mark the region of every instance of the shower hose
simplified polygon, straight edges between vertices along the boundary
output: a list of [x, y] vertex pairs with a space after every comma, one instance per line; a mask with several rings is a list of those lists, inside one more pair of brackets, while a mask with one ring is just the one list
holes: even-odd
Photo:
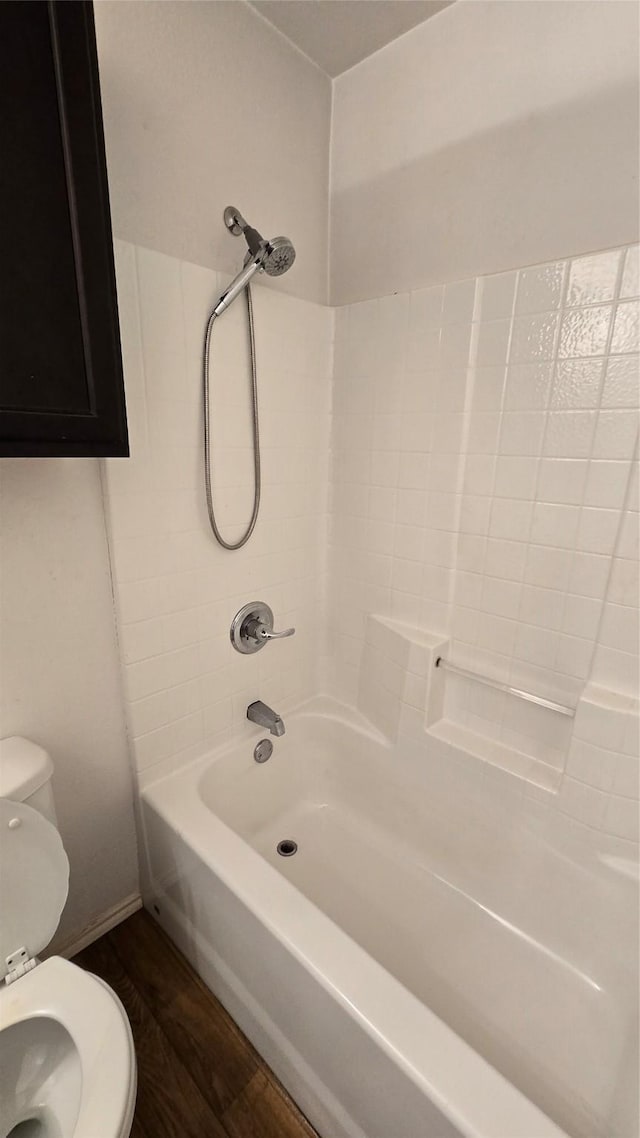
[[253, 445], [254, 463], [254, 503], [250, 521], [246, 530], [240, 539], [235, 543], [226, 541], [221, 534], [216, 520], [211, 483], [211, 438], [210, 415], [210, 353], [212, 329], [216, 318], [215, 310], [209, 317], [205, 336], [203, 374], [204, 416], [204, 453], [205, 487], [208, 515], [211, 528], [216, 539], [223, 548], [232, 551], [242, 548], [248, 541], [255, 527], [259, 510], [261, 490], [261, 474], [256, 363], [253, 308], [250, 285], [246, 284], [245, 291], [248, 319], [248, 329], [251, 365]]

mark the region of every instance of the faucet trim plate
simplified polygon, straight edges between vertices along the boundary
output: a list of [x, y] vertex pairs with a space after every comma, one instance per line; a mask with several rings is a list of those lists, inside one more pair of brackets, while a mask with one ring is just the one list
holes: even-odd
[[260, 650], [269, 640], [291, 637], [296, 632], [293, 627], [280, 632], [275, 632], [273, 628], [273, 613], [271, 609], [266, 603], [259, 601], [254, 601], [246, 604], [235, 614], [230, 629], [230, 637], [233, 647], [242, 654], [252, 654]]

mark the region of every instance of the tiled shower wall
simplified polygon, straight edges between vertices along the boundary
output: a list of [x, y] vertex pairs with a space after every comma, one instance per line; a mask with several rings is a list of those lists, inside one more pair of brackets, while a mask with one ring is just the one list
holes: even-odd
[[[259, 697], [282, 711], [320, 690], [356, 704], [368, 614], [386, 616], [451, 640], [451, 657], [466, 666], [574, 706], [590, 681], [626, 715], [638, 691], [637, 479], [634, 474], [638, 396], [638, 249], [620, 250], [361, 303], [336, 310], [332, 384], [333, 311], [262, 288], [254, 289], [265, 488], [259, 523], [247, 548], [232, 554], [217, 547], [207, 528], [201, 452], [201, 352], [206, 314], [226, 280], [208, 270], [119, 242], [117, 268], [133, 458], [106, 463], [113, 550], [130, 725], [138, 769], [155, 773], [166, 758], [187, 758], [226, 739], [244, 722], [247, 704]], [[632, 828], [628, 812], [637, 790], [636, 738], [625, 727], [618, 742], [591, 738], [588, 713], [579, 715], [570, 749], [571, 721], [449, 676], [444, 718], [563, 772], [577, 812], [592, 817], [608, 808], [600, 793], [619, 794], [620, 832]], [[250, 515], [252, 499], [248, 367], [242, 300], [215, 325], [212, 347], [214, 494], [224, 534], [236, 539]], [[250, 658], [234, 654], [228, 639], [229, 622], [239, 606], [254, 597], [272, 604], [277, 626], [298, 625], [299, 634]], [[331, 478], [329, 468], [330, 390], [333, 396]], [[331, 495], [330, 531], [327, 526], [327, 489]]]
[[[263, 487], [260, 517], [249, 544], [238, 552], [223, 551], [210, 533], [204, 494], [202, 448], [202, 348], [206, 317], [229, 276], [122, 242], [116, 242], [116, 266], [132, 458], [105, 463], [120, 636], [130, 730], [137, 770], [156, 770], [165, 758], [185, 758], [223, 740], [246, 716], [247, 704], [260, 697], [281, 712], [317, 691], [317, 649], [325, 574], [332, 311], [259, 286], [253, 290], [260, 395]], [[250, 520], [253, 497], [249, 365], [244, 304], [240, 298], [214, 326], [211, 354], [213, 481], [219, 526], [227, 540], [237, 540]], [[268, 602], [274, 611], [276, 629], [298, 625], [297, 636], [267, 646], [256, 656], [241, 656], [230, 647], [229, 627], [236, 610], [253, 598]]]
[[[452, 637], [451, 654], [456, 663], [573, 706], [590, 678], [628, 702], [638, 693], [637, 471], [633, 465], [638, 429], [638, 248], [634, 247], [352, 305], [337, 310], [334, 368], [332, 510], [329, 609], [331, 655], [326, 674], [331, 691], [348, 702], [356, 702], [367, 614], [373, 612]], [[561, 769], [566, 763], [571, 721], [483, 687], [448, 677], [445, 716]]]

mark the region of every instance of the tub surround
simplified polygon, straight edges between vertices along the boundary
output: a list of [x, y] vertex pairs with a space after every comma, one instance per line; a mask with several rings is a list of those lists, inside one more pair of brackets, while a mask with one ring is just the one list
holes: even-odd
[[[637, 842], [638, 834], [638, 511], [638, 248], [632, 247], [350, 305], [336, 310], [332, 440], [332, 480], [328, 609], [330, 655], [325, 663], [324, 688], [337, 698], [362, 708], [394, 739], [402, 718], [417, 732], [427, 729], [498, 767], [521, 773], [548, 792], [567, 819]], [[432, 676], [436, 644], [442, 655], [467, 669], [577, 709], [574, 720], [454, 675]], [[417, 635], [432, 644], [429, 664], [414, 652]], [[442, 706], [429, 706], [426, 675], [431, 674]]]

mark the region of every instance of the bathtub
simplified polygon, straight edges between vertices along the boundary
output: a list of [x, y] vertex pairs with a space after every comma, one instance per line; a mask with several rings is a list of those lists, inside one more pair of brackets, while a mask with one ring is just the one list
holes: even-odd
[[[345, 709], [319, 701], [286, 718], [287, 731], [264, 764], [255, 763], [252, 749], [265, 732], [248, 725], [240, 744], [198, 760], [144, 788], [141, 798], [147, 867], [146, 904], [259, 1050], [324, 1138], [561, 1138], [636, 1138], [636, 1014], [637, 890], [618, 857], [605, 857], [578, 837], [554, 829], [553, 814], [514, 777], [495, 783], [485, 768], [439, 740], [408, 739], [392, 746]], [[283, 839], [298, 843], [294, 856], [281, 856], [276, 849]]]

